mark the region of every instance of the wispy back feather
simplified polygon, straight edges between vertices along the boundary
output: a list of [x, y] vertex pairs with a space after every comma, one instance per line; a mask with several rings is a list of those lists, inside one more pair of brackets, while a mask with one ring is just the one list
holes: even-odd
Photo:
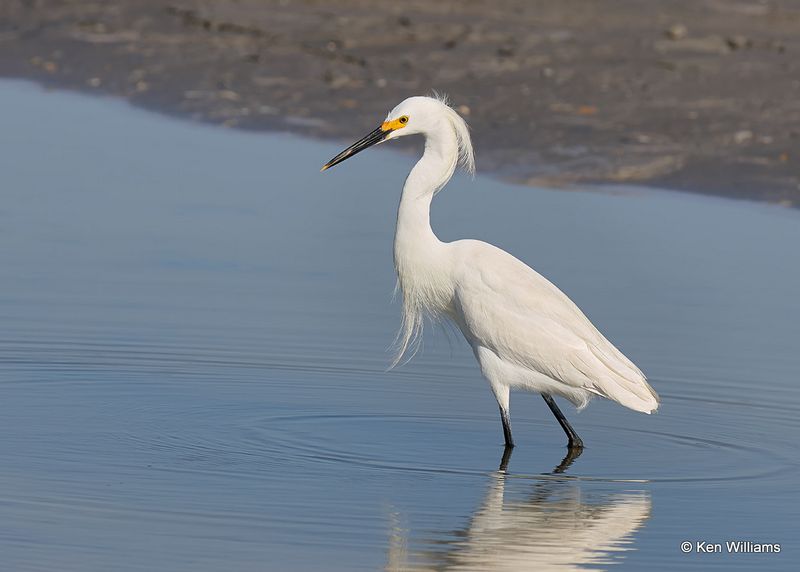
[[431, 95], [443, 105], [448, 118], [454, 128], [457, 136], [459, 149], [459, 163], [467, 173], [474, 176], [475, 172], [475, 162], [473, 149], [468, 125], [464, 119], [450, 106], [447, 95], [433, 91]]

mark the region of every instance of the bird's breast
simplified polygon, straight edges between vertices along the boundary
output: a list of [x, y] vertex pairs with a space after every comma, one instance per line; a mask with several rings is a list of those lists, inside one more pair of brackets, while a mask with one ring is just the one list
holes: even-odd
[[452, 315], [454, 308], [454, 291], [453, 282], [446, 262], [431, 249], [424, 252], [409, 252], [401, 250], [395, 252], [395, 264], [399, 286], [403, 294], [404, 304], [410, 304], [416, 308], [432, 315]]

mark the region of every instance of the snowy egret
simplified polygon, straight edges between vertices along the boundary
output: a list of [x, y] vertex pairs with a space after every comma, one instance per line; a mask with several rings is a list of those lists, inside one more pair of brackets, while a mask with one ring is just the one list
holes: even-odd
[[506, 447], [513, 447], [509, 409], [511, 388], [540, 393], [568, 437], [569, 449], [582, 449], [583, 443], [552, 397], [561, 396], [582, 409], [593, 396], [603, 396], [638, 412], [651, 413], [658, 408], [659, 399], [641, 371], [598, 331], [577, 306], [553, 284], [519, 260], [495, 246], [477, 240], [440, 241], [431, 229], [429, 213], [432, 198], [450, 180], [459, 162], [469, 172], [474, 174], [474, 157], [468, 128], [464, 120], [440, 98], [408, 97], [392, 110], [381, 125], [323, 165], [323, 171], [378, 143], [417, 133], [425, 136], [425, 151], [406, 179], [399, 204], [394, 242], [394, 261], [403, 302], [401, 330], [398, 335], [399, 349], [395, 364], [420, 338], [425, 317], [450, 319], [466, 337], [499, 405]]

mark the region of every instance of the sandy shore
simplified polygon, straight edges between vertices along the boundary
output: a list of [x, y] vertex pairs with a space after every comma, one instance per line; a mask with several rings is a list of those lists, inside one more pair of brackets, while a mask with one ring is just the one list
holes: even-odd
[[682, 1], [512, 0], [445, 2], [217, 0], [177, 0], [39, 1], [7, 0], [0, 5], [0, 75], [35, 79], [52, 85], [123, 96], [142, 106], [238, 128], [287, 130], [346, 141], [372, 128], [388, 109], [404, 97], [436, 89], [446, 92], [472, 125], [480, 170], [525, 183], [566, 185], [590, 182], [641, 183], [792, 205], [800, 204], [800, 1], [691, 0]]

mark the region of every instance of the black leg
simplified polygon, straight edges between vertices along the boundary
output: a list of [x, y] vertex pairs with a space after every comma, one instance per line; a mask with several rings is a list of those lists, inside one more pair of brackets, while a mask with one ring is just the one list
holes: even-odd
[[510, 419], [507, 411], [500, 405], [500, 410], [501, 418], [502, 422], [506, 448], [513, 448], [514, 444], [511, 431]]
[[501, 472], [506, 472], [509, 461], [511, 457], [513, 451], [513, 447], [507, 445], [504, 449], [503, 455], [501, 459], [500, 465], [498, 470]]
[[583, 449], [583, 442], [569, 423], [551, 396], [546, 394], [541, 395], [558, 421], [568, 438], [568, 445], [570, 449], [576, 448]]

